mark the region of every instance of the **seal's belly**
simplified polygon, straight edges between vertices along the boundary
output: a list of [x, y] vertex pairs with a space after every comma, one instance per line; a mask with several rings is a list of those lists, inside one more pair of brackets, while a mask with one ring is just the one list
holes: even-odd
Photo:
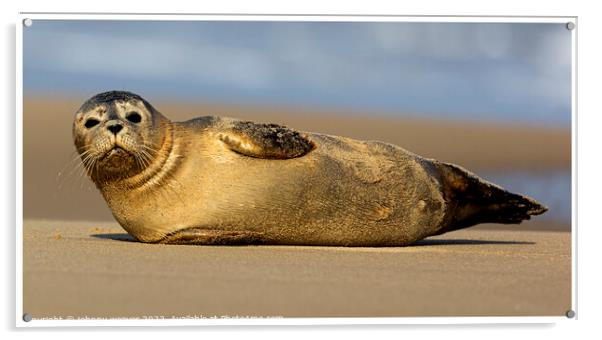
[[346, 149], [325, 138], [318, 149], [303, 157], [284, 160], [255, 159], [232, 153], [191, 157], [181, 164], [176, 175], [170, 178], [138, 207], [133, 207], [123, 225], [126, 230], [141, 240], [155, 239], [180, 229], [197, 227], [224, 230], [245, 230], [262, 232], [269, 243], [294, 244], [307, 244], [374, 245], [421, 238], [435, 230], [443, 213], [443, 203], [433, 198], [438, 188], [422, 166], [397, 150], [389, 150], [390, 146], [371, 146], [367, 143], [359, 143]]

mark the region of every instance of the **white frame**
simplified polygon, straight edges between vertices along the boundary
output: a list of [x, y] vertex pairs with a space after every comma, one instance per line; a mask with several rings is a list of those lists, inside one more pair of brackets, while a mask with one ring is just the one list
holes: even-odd
[[16, 179], [16, 290], [16, 327], [110, 326], [180, 326], [203, 325], [340, 325], [357, 324], [368, 325], [391, 324], [489, 324], [500, 323], [509, 324], [552, 323], [572, 321], [564, 316], [540, 317], [377, 317], [355, 318], [250, 318], [228, 319], [207, 318], [191, 319], [115, 319], [101, 318], [23, 321], [23, 314], [23, 159], [23, 88], [22, 84], [23, 66], [23, 20], [27, 18], [32, 19], [35, 26], [35, 20], [122, 20], [143, 21], [147, 20], [160, 21], [226, 21], [230, 20], [245, 21], [311, 21], [322, 22], [335, 21], [358, 22], [451, 22], [490, 23], [565, 23], [572, 22], [576, 25], [572, 32], [571, 117], [572, 163], [571, 185], [572, 189], [571, 233], [572, 241], [572, 310], [576, 312], [575, 321], [578, 317], [577, 300], [577, 137], [577, 38], [578, 24], [577, 17], [569, 16], [539, 17], [515, 16], [412, 16], [378, 15], [272, 15], [222, 14], [169, 14], [91, 13], [48, 13], [25, 12], [19, 13], [16, 25], [16, 161], [15, 167]]

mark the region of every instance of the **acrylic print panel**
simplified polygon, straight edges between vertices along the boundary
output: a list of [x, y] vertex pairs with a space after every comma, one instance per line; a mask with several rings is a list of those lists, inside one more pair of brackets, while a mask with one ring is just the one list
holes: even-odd
[[[564, 316], [572, 307], [571, 215], [572, 32], [563, 21], [454, 22], [372, 18], [223, 18], [209, 17], [180, 20], [140, 17], [133, 21], [114, 18], [64, 20], [36, 17], [23, 29], [23, 309], [32, 325], [45, 319], [152, 319], [273, 318], [371, 317]], [[464, 174], [464, 170], [425, 159], [456, 164], [477, 174], [481, 180]], [[82, 105], [94, 95], [112, 91]], [[543, 213], [534, 200], [549, 209]], [[489, 180], [509, 191], [488, 185]], [[257, 123], [242, 123], [224, 117]]]

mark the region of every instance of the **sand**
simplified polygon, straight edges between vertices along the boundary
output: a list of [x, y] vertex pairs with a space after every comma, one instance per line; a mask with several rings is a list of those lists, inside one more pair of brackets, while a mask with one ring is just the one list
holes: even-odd
[[[243, 316], [305, 317], [376, 316], [532, 316], [563, 315], [571, 306], [571, 235], [568, 223], [536, 220], [516, 226], [486, 225], [447, 234], [404, 248], [352, 248], [269, 246], [221, 247], [150, 245], [133, 242], [116, 223], [98, 191], [83, 174], [71, 138], [72, 117], [83, 98], [37, 97], [27, 96], [24, 105], [23, 175], [24, 241], [24, 311], [36, 318], [46, 317]], [[173, 120], [186, 120], [197, 116], [214, 114], [258, 121], [281, 123], [297, 129], [393, 143], [424, 156], [455, 163], [474, 171], [521, 171], [540, 172], [570, 169], [571, 151], [570, 130], [559, 128], [386, 118], [384, 114], [307, 111], [286, 108], [185, 104], [153, 99], [154, 106]]]
[[480, 316], [562, 316], [571, 306], [571, 234], [565, 232], [468, 230], [458, 231], [425, 240], [412, 247], [366, 248], [280, 246], [244, 246], [240, 247], [152, 245], [133, 242], [116, 223], [24, 220], [24, 311], [35, 318], [54, 317], [211, 317], [216, 316], [303, 317]]

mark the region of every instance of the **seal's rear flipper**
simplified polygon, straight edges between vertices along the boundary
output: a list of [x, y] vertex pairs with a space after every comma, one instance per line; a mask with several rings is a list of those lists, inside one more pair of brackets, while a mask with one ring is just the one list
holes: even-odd
[[442, 229], [437, 233], [439, 234], [454, 230], [465, 228], [482, 223], [518, 224], [534, 215], [540, 215], [547, 211], [547, 208], [531, 198], [510, 192], [496, 185], [481, 179], [468, 171], [452, 164], [437, 162], [436, 165], [441, 175], [441, 181], [444, 198], [447, 203], [446, 217]]

